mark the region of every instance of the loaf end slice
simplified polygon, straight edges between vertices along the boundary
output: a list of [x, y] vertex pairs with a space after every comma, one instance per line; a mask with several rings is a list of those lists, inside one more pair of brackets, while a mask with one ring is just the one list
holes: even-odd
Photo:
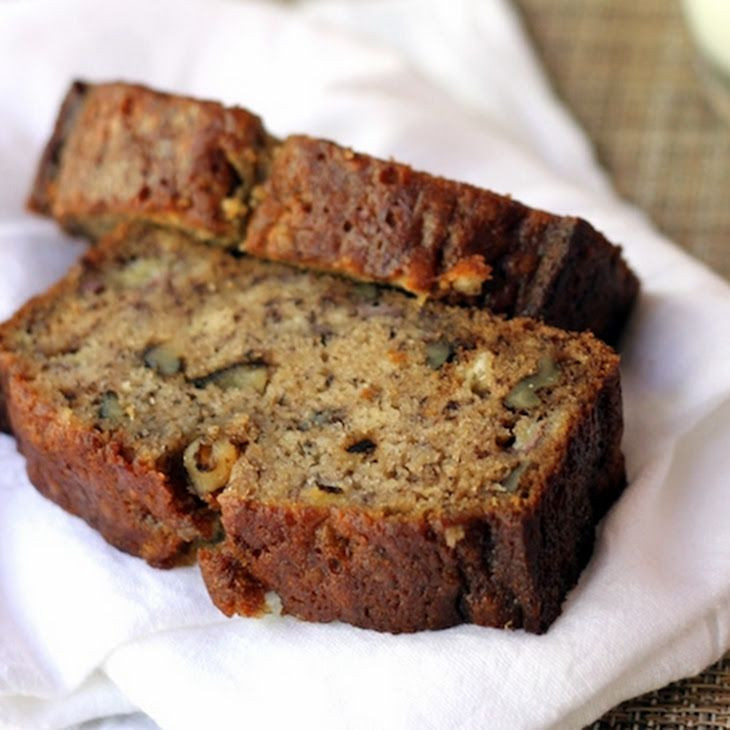
[[72, 85], [62, 105], [53, 134], [42, 158], [28, 202], [29, 209], [55, 217], [68, 231], [96, 238], [112, 230], [119, 223], [138, 219], [169, 226], [213, 243], [233, 245], [240, 240], [249, 214], [248, 202], [251, 190], [264, 176], [273, 142], [258, 117], [241, 108], [226, 108], [220, 104], [156, 92], [143, 86], [121, 83], [89, 84], [77, 81]]

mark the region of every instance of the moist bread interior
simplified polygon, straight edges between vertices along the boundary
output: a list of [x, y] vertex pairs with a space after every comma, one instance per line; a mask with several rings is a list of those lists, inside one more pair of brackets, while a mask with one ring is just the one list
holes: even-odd
[[605, 347], [588, 335], [577, 337], [523, 319], [501, 322], [487, 312], [424, 303], [397, 291], [259, 261], [195, 243], [161, 229], [122, 231], [123, 245], [104, 245], [85, 262], [72, 286], [42, 307], [30, 310], [25, 322], [6, 337], [5, 348], [23, 354], [24, 377], [31, 380], [49, 403], [86, 423], [105, 438], [121, 440], [130, 460], [156, 465], [211, 505], [224, 487], [247, 499], [340, 505], [388, 513], [439, 513], [446, 519], [506, 500], [518, 507], [560, 458], [553, 445], [565, 436], [571, 419], [593, 395], [614, 364]]

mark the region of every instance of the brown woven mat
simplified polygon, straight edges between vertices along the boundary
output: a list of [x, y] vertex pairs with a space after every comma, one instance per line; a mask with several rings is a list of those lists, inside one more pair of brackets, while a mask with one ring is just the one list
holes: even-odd
[[624, 703], [590, 726], [592, 730], [605, 730], [609, 728], [640, 730], [644, 728], [661, 728], [675, 730], [690, 728], [709, 730], [730, 728], [730, 654], [698, 676], [681, 681]]
[[694, 68], [695, 54], [677, 0], [515, 0], [557, 91], [587, 131], [595, 146], [600, 160], [609, 171], [619, 192], [648, 212], [661, 230], [724, 276], [730, 278], [730, 122], [722, 121], [709, 105]]
[[[693, 67], [694, 51], [682, 21], [679, 4], [672, 0], [515, 0], [556, 90], [583, 125], [595, 145], [600, 161], [609, 171], [619, 192], [649, 213], [660, 230], [724, 276], [730, 278], [730, 125], [719, 118], [708, 104]], [[676, 683], [620, 705], [590, 727], [597, 729], [609, 728], [730, 729], [730, 654], [699, 676]]]

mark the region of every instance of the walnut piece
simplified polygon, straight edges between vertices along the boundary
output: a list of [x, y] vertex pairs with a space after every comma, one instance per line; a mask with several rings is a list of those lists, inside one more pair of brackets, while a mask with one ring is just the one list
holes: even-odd
[[429, 367], [436, 370], [442, 367], [449, 359], [453, 354], [453, 350], [451, 344], [444, 338], [439, 340], [427, 343], [426, 348], [426, 361]]
[[544, 356], [539, 359], [537, 371], [519, 381], [511, 390], [505, 400], [505, 405], [514, 410], [524, 410], [540, 405], [542, 401], [536, 392], [542, 388], [554, 385], [559, 381], [560, 373], [555, 361], [551, 357]]
[[153, 370], [163, 376], [170, 376], [180, 371], [182, 366], [182, 360], [176, 348], [171, 343], [161, 343], [147, 348], [142, 355], [145, 366]]
[[185, 450], [183, 457], [183, 462], [194, 490], [200, 497], [205, 496], [226, 485], [238, 455], [238, 449], [227, 438], [219, 438], [211, 443], [199, 438], [191, 442]]
[[466, 381], [467, 385], [472, 392], [482, 397], [488, 396], [493, 385], [494, 376], [493, 371], [494, 356], [492, 352], [485, 351], [478, 354], [468, 371]]

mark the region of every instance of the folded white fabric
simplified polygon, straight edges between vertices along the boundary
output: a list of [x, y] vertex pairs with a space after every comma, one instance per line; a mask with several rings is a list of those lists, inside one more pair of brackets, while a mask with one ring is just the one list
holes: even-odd
[[624, 345], [625, 441], [630, 487], [600, 529], [595, 557], [551, 630], [543, 636], [466, 626], [399, 637], [344, 626], [307, 624], [291, 618], [225, 620], [211, 605], [196, 568], [158, 571], [107, 546], [92, 529], [39, 496], [29, 484], [11, 438], [0, 435], [0, 722], [10, 728], [56, 728], [110, 716], [93, 727], [200, 727], [401, 728], [579, 728], [623, 699], [702, 669], [730, 647], [730, 523], [727, 519], [730, 428], [730, 291], [727, 285], [660, 237], [640, 213], [615, 198], [576, 126], [549, 92], [511, 9], [501, 0], [325, 2], [288, 8], [253, 3], [128, 0], [122, 4], [72, 1], [0, 3], [0, 252], [0, 318], [59, 276], [82, 249], [50, 224], [23, 213], [22, 202], [61, 97], [72, 78], [138, 80], [166, 89], [242, 104], [262, 115], [274, 133], [301, 131], [328, 137], [380, 156], [394, 156], [424, 169], [512, 194], [529, 204], [586, 217], [611, 238], [624, 244], [627, 257], [643, 279], [643, 293]]

